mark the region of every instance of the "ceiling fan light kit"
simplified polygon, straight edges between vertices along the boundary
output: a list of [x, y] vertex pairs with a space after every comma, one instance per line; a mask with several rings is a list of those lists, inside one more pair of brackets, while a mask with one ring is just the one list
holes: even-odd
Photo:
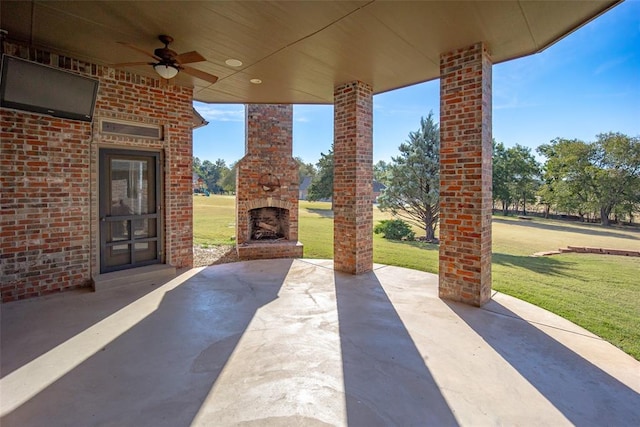
[[153, 54], [134, 45], [124, 42], [118, 42], [127, 47], [154, 59], [156, 62], [140, 62], [113, 64], [114, 67], [130, 66], [147, 65], [151, 65], [156, 73], [163, 78], [168, 80], [173, 78], [181, 71], [192, 76], [211, 83], [215, 83], [218, 79], [218, 77], [203, 71], [183, 65], [187, 64], [207, 61], [204, 57], [196, 51], [192, 51], [179, 54], [167, 46], [174, 40], [171, 36], [165, 35], [161, 35], [157, 37], [165, 46], [154, 50]]
[[158, 63], [154, 65], [153, 66], [153, 67], [157, 74], [159, 74], [162, 78], [166, 79], [170, 79], [174, 77], [178, 74], [178, 68], [174, 67], [175, 66], [168, 64]]

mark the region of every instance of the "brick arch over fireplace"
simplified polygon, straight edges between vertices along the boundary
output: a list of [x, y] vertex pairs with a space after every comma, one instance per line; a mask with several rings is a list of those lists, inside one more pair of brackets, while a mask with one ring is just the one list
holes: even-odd
[[290, 210], [297, 209], [298, 205], [297, 203], [292, 203], [291, 201], [275, 199], [272, 197], [268, 197], [247, 201], [246, 205], [248, 209], [255, 209], [263, 207], [275, 207]]

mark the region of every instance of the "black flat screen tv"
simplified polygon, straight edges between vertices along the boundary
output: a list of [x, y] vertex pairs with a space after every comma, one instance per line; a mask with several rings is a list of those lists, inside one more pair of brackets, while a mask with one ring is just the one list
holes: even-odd
[[75, 120], [88, 121], [92, 120], [98, 88], [98, 80], [11, 56], [3, 55], [1, 64], [0, 91], [0, 106], [15, 109]]

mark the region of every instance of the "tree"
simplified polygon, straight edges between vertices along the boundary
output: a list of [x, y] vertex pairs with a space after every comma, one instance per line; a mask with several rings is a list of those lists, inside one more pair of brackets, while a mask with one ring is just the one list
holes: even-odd
[[501, 143], [497, 143], [494, 139], [493, 170], [493, 195], [494, 203], [497, 199], [502, 202], [503, 214], [507, 216], [509, 206], [515, 203], [517, 211], [521, 205], [523, 215], [526, 215], [527, 202], [534, 202], [539, 184], [540, 167], [529, 148], [517, 144], [513, 147], [507, 148]]
[[590, 165], [590, 148], [588, 144], [579, 140], [558, 139], [553, 140], [548, 144], [544, 144], [538, 147], [537, 151], [547, 159], [543, 167], [545, 184], [549, 187], [548, 192], [554, 195], [550, 199], [555, 205], [557, 209], [569, 213], [576, 212], [583, 219], [586, 212], [590, 211], [589, 178], [586, 172]]
[[551, 208], [554, 204], [554, 200], [555, 196], [553, 189], [549, 182], [544, 181], [540, 186], [537, 192], [538, 201], [544, 208], [544, 217], [549, 219], [549, 213]]
[[506, 217], [508, 213], [508, 209], [512, 202], [512, 195], [509, 186], [509, 163], [507, 150], [503, 143], [499, 143], [493, 140], [493, 173], [492, 177], [493, 189], [493, 196], [494, 208], [496, 200], [501, 201], [502, 205], [503, 213]]
[[308, 190], [308, 200], [313, 201], [332, 198], [333, 194], [334, 153], [333, 152], [333, 144], [332, 147], [327, 154], [321, 153], [321, 157], [317, 164], [317, 173], [313, 178]]
[[221, 177], [218, 181], [218, 184], [222, 189], [225, 193], [235, 193], [236, 189], [237, 162], [232, 163], [228, 169], [223, 172]]
[[439, 126], [433, 121], [433, 111], [425, 118], [421, 118], [419, 130], [409, 133], [409, 140], [399, 146], [400, 155], [392, 158], [386, 170], [386, 186], [378, 200], [380, 209], [391, 213], [423, 229], [427, 240], [431, 241], [435, 240], [435, 231], [439, 218], [439, 157], [440, 143]]
[[214, 193], [218, 193], [222, 192], [222, 187], [218, 183], [224, 173], [228, 172], [228, 167], [223, 159], [219, 159], [214, 163], [208, 160], [203, 161], [200, 168], [202, 177], [207, 185], [208, 190]]
[[295, 157], [294, 160], [298, 163], [299, 183], [301, 184], [306, 176], [313, 178], [316, 174], [316, 169], [312, 163], [305, 163], [303, 159], [299, 157]]
[[526, 216], [526, 210], [527, 202], [535, 202], [536, 192], [539, 186], [540, 166], [531, 152], [530, 148], [517, 144], [513, 147], [510, 147], [507, 151], [509, 161], [510, 183], [510, 188], [516, 203], [522, 205], [522, 214]]
[[385, 184], [386, 180], [386, 175], [389, 165], [386, 161], [380, 160], [374, 165], [373, 170], [373, 176], [375, 181]]
[[634, 202], [637, 196], [637, 189], [640, 184], [640, 138], [631, 138], [623, 134], [611, 132], [597, 135], [596, 140], [593, 144], [593, 168], [589, 170], [593, 174], [592, 189], [599, 208], [602, 225], [609, 225], [609, 217], [612, 211], [618, 206]]
[[202, 172], [201, 168], [202, 164], [201, 160], [197, 157], [194, 157], [193, 160], [192, 171], [199, 175], [198, 176], [202, 177]]
[[553, 189], [555, 201], [559, 209], [577, 209], [581, 219], [586, 213], [593, 212], [599, 215], [602, 225], [609, 225], [611, 213], [625, 211], [631, 208], [630, 216], [638, 201], [638, 189], [640, 185], [640, 138], [611, 132], [597, 135], [596, 141], [589, 143], [577, 140], [557, 139], [539, 147], [538, 151], [547, 158], [545, 165], [545, 178]]

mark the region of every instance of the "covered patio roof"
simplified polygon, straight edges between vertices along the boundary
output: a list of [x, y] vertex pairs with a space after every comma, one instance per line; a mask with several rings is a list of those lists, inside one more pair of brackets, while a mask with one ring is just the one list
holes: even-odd
[[[8, 38], [102, 65], [150, 60], [144, 55], [117, 42], [131, 43], [149, 53], [162, 46], [157, 37], [161, 34], [169, 34], [176, 40], [170, 47], [179, 53], [196, 50], [208, 60], [193, 64], [193, 68], [216, 75], [220, 79], [214, 84], [180, 73], [175, 80], [176, 84], [195, 87], [194, 98], [199, 101], [214, 103], [333, 103], [333, 88], [348, 81], [361, 80], [372, 86], [374, 94], [438, 78], [440, 74], [439, 55], [481, 41], [488, 47], [494, 64], [537, 52], [542, 50], [617, 4], [619, 0], [561, 1], [430, 1], [420, 2], [386, 1], [259, 2], [91, 1], [87, 2], [11, 1], [2, 0], [1, 28], [8, 31]], [[151, 66], [137, 66], [126, 69], [137, 74], [157, 77]], [[242, 60], [243, 66], [234, 67], [224, 64], [227, 59]], [[250, 79], [262, 79], [262, 85], [251, 84]]]

